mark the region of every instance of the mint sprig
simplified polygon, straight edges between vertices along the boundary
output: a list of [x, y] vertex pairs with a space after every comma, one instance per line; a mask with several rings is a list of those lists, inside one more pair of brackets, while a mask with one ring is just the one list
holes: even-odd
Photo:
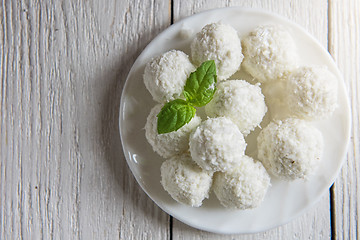
[[185, 84], [183, 94], [186, 100], [178, 99], [169, 102], [165, 104], [157, 116], [158, 117], [157, 128], [159, 134], [168, 133], [177, 130], [189, 122], [195, 116], [196, 110], [194, 107], [200, 107], [204, 106], [211, 101], [216, 90], [216, 86], [217, 79], [215, 62], [213, 60], [209, 60], [202, 63], [195, 71], [191, 73]]

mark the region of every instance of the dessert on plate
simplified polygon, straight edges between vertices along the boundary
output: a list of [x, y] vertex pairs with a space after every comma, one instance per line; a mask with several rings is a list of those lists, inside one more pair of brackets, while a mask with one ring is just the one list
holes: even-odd
[[[206, 24], [194, 37], [190, 46], [190, 58], [183, 51], [171, 50], [153, 59], [146, 65], [143, 77], [145, 85], [155, 101], [160, 102], [150, 112], [145, 127], [145, 136], [155, 152], [165, 159], [161, 167], [161, 186], [179, 203], [199, 208], [212, 190], [223, 207], [241, 210], [255, 208], [261, 205], [271, 184], [271, 178], [277, 178], [283, 181], [292, 181], [298, 179], [307, 179], [316, 173], [321, 161], [324, 144], [321, 132], [308, 121], [331, 116], [337, 105], [337, 79], [323, 66], [304, 66], [299, 64], [296, 45], [289, 32], [280, 25], [262, 25], [257, 27], [241, 39], [234, 27], [221, 23]], [[262, 92], [264, 86], [272, 86], [281, 92], [287, 108], [285, 117], [278, 119], [270, 116], [270, 123], [264, 121], [264, 116], [273, 107]], [[245, 155], [247, 134], [258, 134], [256, 147], [258, 160]], [[235, 73], [245, 71], [259, 83], [254, 84], [242, 79], [232, 77]], [[203, 114], [196, 113], [200, 108], [204, 108]], [[257, 128], [263, 128], [260, 133], [253, 131]]]

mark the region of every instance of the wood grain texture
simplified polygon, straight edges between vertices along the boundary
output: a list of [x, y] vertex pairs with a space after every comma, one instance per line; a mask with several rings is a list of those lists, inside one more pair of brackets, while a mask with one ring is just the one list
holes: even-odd
[[360, 239], [360, 192], [359, 188], [360, 176], [360, 164], [359, 160], [360, 154], [360, 113], [359, 109], [360, 103], [360, 17], [360, 2], [348, 0], [347, 1], [331, 0], [329, 6], [329, 16], [329, 25], [331, 30], [329, 33], [329, 50], [343, 74], [345, 83], [347, 87], [351, 106], [352, 116], [352, 122], [351, 139], [346, 161], [338, 178], [334, 185], [334, 196], [335, 208], [334, 214], [336, 239]]
[[352, 107], [352, 136], [346, 163], [333, 188], [334, 206], [334, 239], [358, 239], [360, 234], [359, 219], [359, 207], [360, 197], [359, 184], [360, 128], [359, 124], [360, 82], [360, 4], [358, 0], [294, 0], [229, 0], [225, 1], [207, 0], [192, 1], [168, 0], [141, 1], [137, 0], [61, 0], [57, 1], [11, 0], [0, 0], [0, 7], [0, 235], [1, 239], [191, 239], [329, 239], [331, 234], [329, 195], [324, 196], [318, 204], [304, 214], [285, 225], [262, 233], [247, 235], [218, 235], [196, 230], [170, 217], [157, 207], [139, 187], [127, 166], [122, 150], [118, 129], [118, 114], [121, 91], [130, 67], [147, 44], [161, 31], [171, 24], [171, 11], [175, 22], [185, 17], [204, 10], [220, 7], [237, 6], [266, 9], [286, 17], [302, 26], [319, 40], [330, 52], [344, 75]]
[[[326, 0], [314, 1], [275, 1], [271, 0], [265, 1], [257, 0], [259, 1], [212, 1], [208, 0], [196, 1], [190, 4], [186, 1], [174, 0], [174, 17], [176, 21], [198, 12], [218, 7], [237, 6], [265, 9], [281, 15], [297, 23], [303, 27], [316, 38], [317, 38], [324, 47], [327, 48], [328, 27], [328, 6]], [[261, 233], [249, 235], [233, 235], [225, 236], [213, 234], [193, 229], [174, 219], [173, 230], [173, 239], [266, 239], [329, 239], [331, 234], [330, 211], [330, 202], [329, 195], [325, 195], [313, 208], [309, 210], [303, 215], [283, 226]]]
[[136, 57], [154, 36], [170, 24], [169, 1], [22, 1], [5, 0], [0, 2], [0, 60], [1, 78], [0, 109], [1, 113], [0, 186], [0, 239], [169, 239], [169, 217], [146, 196], [137, 184], [128, 168], [122, 151], [118, 129], [118, 114], [121, 91], [127, 74]]

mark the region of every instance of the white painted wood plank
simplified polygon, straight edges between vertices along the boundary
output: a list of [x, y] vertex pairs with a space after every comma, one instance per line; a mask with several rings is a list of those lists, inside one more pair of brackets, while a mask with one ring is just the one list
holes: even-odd
[[336, 239], [360, 239], [360, 227], [359, 223], [360, 219], [360, 187], [359, 183], [360, 179], [360, 114], [359, 110], [360, 104], [360, 16], [360, 2], [355, 0], [339, 1], [341, 0], [331, 0], [329, 5], [330, 13], [329, 25], [330, 27], [329, 42], [330, 52], [337, 63], [343, 75], [348, 91], [352, 113], [352, 126], [351, 139], [347, 159], [337, 180], [334, 185], [335, 221], [335, 229]]
[[[320, 41], [325, 48], [327, 48], [328, 25], [327, 4], [327, 0], [312, 1], [308, 0], [304, 1], [269, 0], [265, 1], [260, 0], [252, 1], [214, 1], [206, 0], [190, 2], [186, 1], [174, 0], [174, 17], [176, 21], [185, 17], [204, 10], [220, 7], [233, 6], [237, 6], [266, 9], [281, 15], [297, 23], [303, 27]], [[330, 221], [330, 202], [329, 195], [325, 195], [318, 204], [303, 215], [295, 219], [289, 223], [283, 226], [261, 233], [249, 235], [235, 235], [223, 236], [209, 233], [193, 229], [174, 219], [173, 228], [173, 239], [267, 239], [329, 239], [331, 234]]]
[[52, 1], [17, 1], [5, 0], [0, 2], [0, 69], [1, 75], [0, 109], [1, 113], [0, 162], [0, 239], [165, 239], [169, 237], [169, 217], [163, 212], [143, 193], [127, 167], [121, 146], [118, 130], [118, 113], [121, 91], [127, 74], [134, 60], [150, 40], [170, 24], [169, 1]]

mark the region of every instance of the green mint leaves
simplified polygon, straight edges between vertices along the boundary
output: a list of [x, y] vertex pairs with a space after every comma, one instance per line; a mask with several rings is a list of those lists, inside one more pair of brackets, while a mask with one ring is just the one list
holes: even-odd
[[168, 133], [177, 130], [189, 122], [195, 115], [196, 109], [193, 107], [200, 107], [204, 106], [211, 101], [216, 90], [216, 86], [217, 79], [215, 62], [211, 60], [203, 62], [194, 72], [192, 72], [186, 82], [183, 93], [186, 100], [178, 99], [171, 101], [165, 104], [157, 116], [158, 117], [157, 128], [159, 134]]
[[212, 59], [211, 61], [207, 61], [202, 64], [196, 71], [191, 73], [185, 85], [184, 89], [183, 94], [188, 102], [194, 106], [201, 107], [207, 104], [212, 99], [215, 92], [216, 76], [216, 68], [215, 63]]

